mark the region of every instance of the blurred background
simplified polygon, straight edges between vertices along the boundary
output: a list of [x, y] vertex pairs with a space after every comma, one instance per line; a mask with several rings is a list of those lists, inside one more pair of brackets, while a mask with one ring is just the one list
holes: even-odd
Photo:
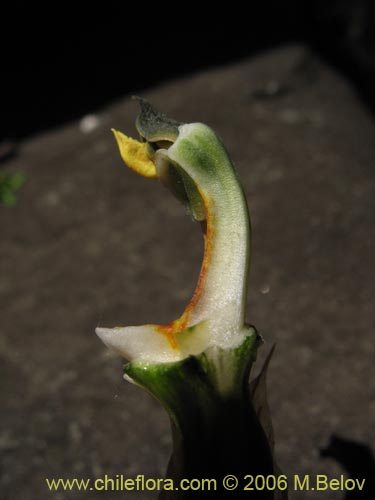
[[[128, 2], [106, 2], [81, 10], [61, 5], [41, 8], [28, 2], [16, 2], [3, 8], [2, 22], [4, 26], [1, 61], [1, 108], [0, 141], [16, 140], [42, 129], [48, 128], [88, 113], [129, 92], [140, 91], [168, 78], [246, 57], [279, 44], [298, 41], [306, 44], [352, 82], [366, 106], [374, 110], [375, 94], [375, 6], [373, 0], [287, 0], [283, 2], [269, 0], [264, 2], [251, 2], [245, 12], [235, 6], [217, 5], [212, 12], [203, 13], [198, 5], [192, 4], [183, 8], [175, 5], [161, 9], [133, 5]], [[13, 11], [11, 16], [7, 16], [7, 7]]]
[[[123, 360], [107, 351], [93, 333], [96, 326], [166, 323], [179, 316], [195, 288], [203, 251], [201, 231], [159, 183], [147, 181], [124, 168], [109, 128], [114, 127], [134, 136], [137, 107], [129, 96], [137, 92], [176, 120], [207, 122], [223, 139], [237, 169], [249, 203], [253, 230], [247, 318], [267, 340], [259, 355], [261, 362], [273, 341], [278, 344], [269, 371], [269, 399], [275, 431], [277, 461], [285, 474], [364, 477], [375, 478], [371, 445], [375, 442], [374, 409], [375, 380], [373, 325], [375, 213], [374, 139], [375, 69], [375, 3], [371, 0], [284, 1], [250, 2], [247, 9], [228, 3], [204, 11], [198, 4], [146, 5], [112, 2], [72, 7], [64, 3], [39, 5], [18, 1], [1, 6], [0, 199], [6, 188], [8, 204], [13, 204], [12, 189], [18, 200], [13, 207], [0, 206], [0, 497], [4, 500], [124, 498], [124, 492], [48, 492], [44, 478], [91, 478], [114, 475], [163, 477], [171, 448], [169, 421], [163, 409], [149, 395], [121, 379]], [[345, 491], [290, 492], [291, 500], [345, 499]], [[153, 499], [158, 493], [126, 492], [127, 499]]]

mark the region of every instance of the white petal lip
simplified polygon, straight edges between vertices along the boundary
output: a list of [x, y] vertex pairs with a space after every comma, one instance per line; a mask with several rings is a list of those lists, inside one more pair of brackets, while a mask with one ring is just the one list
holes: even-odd
[[181, 360], [181, 354], [179, 349], [173, 349], [170, 344], [166, 336], [156, 330], [156, 325], [142, 325], [140, 326], [134, 326], [109, 328], [97, 327], [95, 331], [98, 336], [107, 347], [129, 360], [140, 359], [146, 362], [169, 362]]

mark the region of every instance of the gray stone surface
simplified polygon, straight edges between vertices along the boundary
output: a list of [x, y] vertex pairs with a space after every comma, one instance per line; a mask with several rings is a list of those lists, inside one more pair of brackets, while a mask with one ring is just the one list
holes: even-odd
[[[180, 205], [156, 182], [143, 179], [124, 168], [109, 129], [114, 127], [134, 135], [135, 104], [127, 97], [98, 113], [99, 126], [90, 133], [83, 133], [76, 122], [23, 143], [18, 157], [7, 166], [24, 171], [29, 178], [14, 209], [0, 208], [1, 245], [0, 249], [1, 483], [2, 499], [43, 499], [156, 498], [152, 493], [47, 492], [45, 477], [88, 477], [119, 474], [163, 477], [170, 448], [169, 422], [156, 400], [122, 380], [122, 360], [110, 354], [93, 333], [96, 325], [125, 325], [171, 321], [181, 313], [193, 290], [199, 270], [203, 247], [199, 227], [191, 222]], [[302, 47], [286, 47], [256, 58], [163, 84], [143, 95], [172, 117], [185, 122], [202, 121], [212, 126], [222, 137], [236, 165], [248, 197], [253, 226], [252, 261], [248, 301], [248, 318], [270, 343], [278, 342], [269, 377], [269, 395], [276, 436], [278, 462], [287, 475], [325, 473], [334, 477], [343, 472], [333, 461], [320, 459], [317, 452], [333, 432], [365, 443], [375, 442], [372, 399], [374, 395], [373, 336], [375, 182], [374, 177], [374, 124], [347, 83]], [[342, 492], [290, 492], [290, 499], [342, 499]]]

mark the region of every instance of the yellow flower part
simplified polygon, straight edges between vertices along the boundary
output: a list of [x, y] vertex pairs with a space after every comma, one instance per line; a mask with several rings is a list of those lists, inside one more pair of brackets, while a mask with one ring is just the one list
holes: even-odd
[[128, 167], [140, 175], [147, 178], [157, 178], [157, 174], [156, 167], [152, 159], [150, 148], [146, 142], [140, 142], [127, 136], [121, 132], [114, 129], [111, 129], [114, 134], [116, 140], [119, 147], [120, 153], [123, 160]]

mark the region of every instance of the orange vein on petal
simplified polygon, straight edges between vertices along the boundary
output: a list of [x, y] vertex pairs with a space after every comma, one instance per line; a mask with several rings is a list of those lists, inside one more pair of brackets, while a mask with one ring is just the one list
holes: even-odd
[[211, 260], [213, 241], [212, 243], [213, 233], [213, 218], [208, 209], [207, 199], [203, 197], [205, 203], [207, 216], [207, 228], [205, 238], [204, 256], [196, 288], [190, 301], [180, 318], [167, 324], [157, 326], [157, 331], [166, 336], [170, 344], [173, 349], [178, 349], [178, 344], [176, 338], [176, 334], [187, 328], [191, 313], [200, 298], [204, 285], [208, 269]]
[[157, 174], [156, 167], [152, 159], [150, 148], [146, 142], [140, 142], [127, 136], [121, 132], [114, 129], [111, 129], [114, 135], [118, 145], [122, 159], [128, 167], [137, 173], [147, 178], [157, 178]]
[[157, 331], [166, 336], [166, 337], [169, 342], [172, 349], [178, 349], [178, 346], [175, 335], [186, 327], [186, 324], [182, 324], [180, 319], [176, 319], [178, 320], [173, 321], [170, 323], [163, 325], [159, 325], [156, 327]]
[[213, 239], [214, 228], [213, 227], [213, 220], [214, 218], [209, 210], [209, 204], [206, 197], [201, 193], [206, 209], [206, 230], [204, 251], [204, 255], [202, 264], [199, 276], [197, 285], [192, 297], [181, 318], [181, 319], [186, 317], [186, 323], [188, 322], [191, 312], [194, 308], [198, 302], [203, 290], [207, 274], [208, 269], [210, 264], [212, 255]]

